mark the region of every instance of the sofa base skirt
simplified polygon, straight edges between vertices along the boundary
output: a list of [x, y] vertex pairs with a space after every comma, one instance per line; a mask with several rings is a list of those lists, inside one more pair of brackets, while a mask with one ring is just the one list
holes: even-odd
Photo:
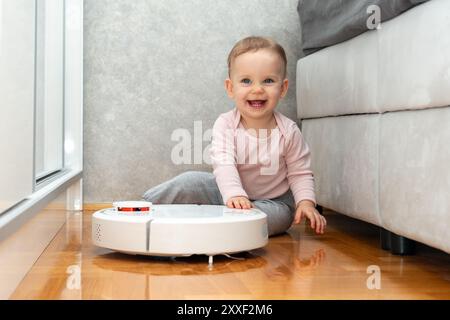
[[321, 118], [302, 121], [302, 133], [311, 151], [312, 163], [312, 168], [314, 172], [317, 202], [324, 207], [379, 226], [381, 225], [378, 206], [378, 156], [379, 140], [378, 136], [380, 115], [365, 115]]

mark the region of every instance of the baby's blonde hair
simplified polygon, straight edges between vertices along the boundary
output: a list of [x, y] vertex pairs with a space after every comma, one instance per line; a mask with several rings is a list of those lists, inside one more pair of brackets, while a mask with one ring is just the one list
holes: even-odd
[[282, 46], [280, 45], [274, 40], [267, 37], [251, 36], [241, 40], [236, 43], [230, 52], [228, 56], [228, 76], [230, 76], [231, 67], [232, 63], [238, 56], [251, 51], [257, 51], [261, 49], [267, 49], [272, 51], [279, 55], [282, 60], [284, 64], [283, 73], [283, 78], [285, 78], [287, 74], [287, 61], [286, 54]]

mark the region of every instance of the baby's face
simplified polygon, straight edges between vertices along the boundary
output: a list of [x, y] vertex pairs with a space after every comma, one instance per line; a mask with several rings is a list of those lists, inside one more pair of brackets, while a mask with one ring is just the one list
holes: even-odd
[[266, 49], [248, 52], [238, 56], [233, 62], [231, 67], [230, 78], [225, 80], [225, 85], [228, 94], [235, 102], [236, 106], [242, 115], [253, 119], [266, 119], [271, 116], [280, 99], [285, 96], [288, 86], [288, 80], [284, 78], [283, 70], [284, 66], [283, 61], [276, 53]]

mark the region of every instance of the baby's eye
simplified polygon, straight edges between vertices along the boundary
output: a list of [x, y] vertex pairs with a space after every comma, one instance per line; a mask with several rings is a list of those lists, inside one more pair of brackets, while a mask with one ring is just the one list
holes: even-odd
[[251, 80], [246, 78], [244, 79], [243, 80], [242, 78], [241, 83], [246, 84], [250, 84], [251, 82]]
[[268, 84], [273, 83], [275, 82], [273, 79], [267, 78], [269, 79], [264, 80], [264, 83], [270, 83]]

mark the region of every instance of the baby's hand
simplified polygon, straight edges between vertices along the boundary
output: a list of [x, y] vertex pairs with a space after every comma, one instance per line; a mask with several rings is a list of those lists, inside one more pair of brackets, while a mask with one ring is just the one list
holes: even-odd
[[229, 199], [228, 200], [226, 205], [230, 208], [245, 209], [249, 209], [254, 207], [251, 201], [246, 197], [240, 196], [236, 196], [238, 197], [233, 197]]
[[306, 216], [310, 221], [311, 228], [316, 230], [314, 231], [319, 234], [323, 234], [327, 224], [326, 220], [315, 208], [312, 202], [308, 200], [303, 200], [305, 201], [301, 201], [297, 208], [294, 220], [294, 224], [298, 224], [301, 222], [302, 218]]

